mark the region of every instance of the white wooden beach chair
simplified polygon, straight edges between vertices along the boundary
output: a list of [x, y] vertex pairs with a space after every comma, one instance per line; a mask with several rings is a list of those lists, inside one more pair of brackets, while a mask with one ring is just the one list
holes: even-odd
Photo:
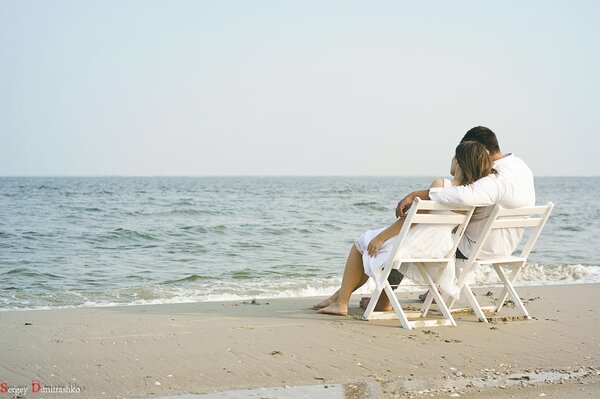
[[[549, 202], [544, 206], [539, 206], [511, 209], [506, 209], [496, 205], [492, 211], [487, 222], [481, 232], [477, 240], [469, 259], [457, 262], [457, 267], [460, 271], [457, 284], [469, 303], [470, 308], [454, 309], [456, 299], [448, 298], [445, 304], [454, 312], [472, 309], [480, 321], [488, 322], [485, 312], [496, 313], [502, 309], [506, 302], [508, 295], [512, 298], [514, 304], [520, 315], [529, 320], [530, 316], [513, 285], [520, 270], [524, 267], [533, 248], [554, 207], [553, 202]], [[528, 240], [518, 256], [503, 256], [495, 258], [480, 258], [480, 252], [494, 229], [517, 228], [532, 229]], [[493, 267], [504, 287], [495, 306], [481, 307], [467, 282], [468, 278], [475, 269], [488, 264]], [[508, 277], [502, 267], [511, 269]], [[425, 302], [430, 303], [433, 298], [430, 294]]]
[[[399, 318], [402, 327], [409, 329], [416, 327], [441, 326], [456, 326], [456, 323], [450, 311], [446, 306], [438, 289], [438, 282], [446, 266], [454, 258], [457, 246], [472, 215], [475, 207], [442, 204], [434, 201], [426, 201], [416, 198], [408, 213], [393, 250], [388, 260], [383, 267], [380, 274], [375, 280], [376, 287], [371, 296], [370, 301], [363, 315], [364, 320]], [[409, 320], [388, 281], [388, 277], [392, 269], [398, 269], [404, 263], [413, 263], [418, 269], [430, 290], [432, 296], [440, 305], [440, 311], [443, 315], [443, 319], [425, 319], [431, 306], [423, 304], [420, 312], [416, 314], [418, 320]], [[456, 225], [453, 248], [442, 258], [411, 258], [403, 257], [399, 250], [408, 233], [410, 228], [417, 224], [437, 224]], [[376, 303], [384, 290], [390, 300], [394, 312], [379, 312], [374, 310]], [[441, 211], [439, 210], [459, 212], [450, 214], [442, 214], [420, 213], [420, 211]], [[437, 272], [430, 274], [429, 267], [434, 266]]]

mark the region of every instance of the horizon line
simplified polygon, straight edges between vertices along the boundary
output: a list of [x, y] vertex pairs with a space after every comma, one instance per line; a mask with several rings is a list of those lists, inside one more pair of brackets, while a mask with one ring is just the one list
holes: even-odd
[[[38, 175], [33, 174], [29, 175], [0, 175], [0, 178], [171, 178], [175, 177], [180, 178], [222, 178], [257, 177], [261, 178], [278, 177], [399, 177], [408, 178], [431, 177], [435, 177], [440, 175], [428, 175], [424, 174], [406, 175], [384, 175], [370, 174], [366, 175], [338, 174], [327, 174], [323, 175], [307, 174], [303, 175], [299, 174], [256, 174], [238, 175], [234, 174], [228, 175], [131, 175], [121, 174], [73, 175], [64, 174]], [[600, 177], [600, 175], [543, 175], [534, 175], [534, 178], [539, 177]]]

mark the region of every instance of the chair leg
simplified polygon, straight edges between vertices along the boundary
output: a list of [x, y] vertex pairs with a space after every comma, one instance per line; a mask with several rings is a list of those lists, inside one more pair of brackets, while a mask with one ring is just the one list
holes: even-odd
[[[456, 266], [460, 268], [460, 272], [457, 279], [457, 284], [458, 288], [462, 291], [466, 282], [468, 276], [474, 268], [476, 264], [468, 264], [468, 262], [464, 260], [456, 260]], [[456, 298], [449, 297], [446, 303], [449, 309], [452, 309], [457, 301]], [[460, 263], [461, 266], [459, 266], [459, 261]]]
[[[431, 292], [432, 291], [429, 291], [425, 300], [421, 308], [421, 313], [422, 311], [421, 317], [426, 317], [427, 313], [428, 313], [433, 302], [434, 297], [433, 296]], [[434, 280], [435, 283], [437, 284], [443, 272], [443, 268], [439, 268], [439, 269]]]
[[421, 317], [426, 317], [427, 313], [428, 313], [433, 302], [434, 298], [430, 290], [427, 294], [426, 298], [421, 308]]
[[381, 294], [381, 290], [376, 289], [373, 293], [372, 292], [371, 298], [365, 311], [362, 317], [363, 319], [368, 320], [370, 319], [371, 315], [372, 315], [377, 302]]
[[484, 313], [481, 307], [475, 297], [469, 285], [465, 283], [464, 284], [461, 292], [465, 295], [471, 307], [475, 313], [479, 320], [479, 321], [487, 323], [487, 318]]
[[[423, 277], [427, 282], [430, 288], [430, 294], [427, 296], [433, 296], [440, 309], [446, 320], [450, 321], [452, 326], [456, 326], [456, 323], [444, 301], [442, 297], [437, 289], [437, 281], [434, 281], [431, 277], [425, 266], [417, 266], [420, 272]], [[442, 274], [438, 271], [437, 275], [438, 277]]]
[[411, 330], [412, 328], [397, 298], [388, 281], [386, 280], [384, 284], [384, 290], [388, 296], [391, 304], [403, 328]]
[[384, 283], [382, 282], [387, 280], [387, 276], [384, 277], [384, 272], [382, 272], [380, 276], [381, 279], [378, 281], [376, 281], [376, 287], [372, 294], [371, 293], [371, 298], [365, 311], [363, 315], [363, 319], [369, 320], [382, 293], [384, 288]]
[[[512, 298], [515, 304], [522, 314], [528, 318], [530, 317], [529, 314], [512, 284], [521, 267], [515, 267], [511, 275], [511, 279], [508, 279], [502, 270], [499, 265], [494, 265], [494, 268], [504, 284], [505, 288]], [[498, 311], [503, 306], [504, 302], [503, 300], [498, 306]]]
[[[507, 298], [509, 292], [505, 284], [499, 296], [499, 299], [497, 311], [499, 311], [503, 306]], [[521, 267], [525, 265], [523, 264], [520, 265], [512, 268], [512, 270], [509, 279], [511, 282], [511, 286], [515, 280], [519, 272]], [[498, 273], [497, 265], [493, 265], [497, 273]], [[502, 278], [500, 274], [498, 274], [501, 279], [502, 281]], [[498, 269], [501, 270], [503, 269]]]

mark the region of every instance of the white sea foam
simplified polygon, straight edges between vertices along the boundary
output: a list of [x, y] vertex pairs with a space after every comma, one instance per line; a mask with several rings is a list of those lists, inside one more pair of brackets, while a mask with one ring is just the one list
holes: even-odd
[[[540, 285], [563, 284], [595, 283], [600, 282], [600, 266], [587, 266], [579, 264], [571, 265], [551, 265], [527, 264], [520, 272], [515, 285]], [[472, 281], [475, 285], [483, 285], [496, 284], [499, 282], [496, 272], [490, 267], [480, 267], [473, 272]]]
[[[260, 300], [283, 298], [312, 297], [322, 297], [330, 295], [338, 289], [341, 282], [341, 278], [326, 278], [309, 282], [296, 280], [278, 281], [253, 281], [235, 285], [224, 283], [210, 286], [195, 284], [188, 284], [181, 286], [145, 286], [124, 296], [122, 291], [108, 292], [101, 298], [94, 298], [78, 293], [82, 300], [78, 304], [59, 306], [37, 306], [31, 303], [19, 308], [7, 306], [2, 310], [36, 310], [81, 307], [97, 307], [210, 302]], [[572, 265], [550, 265], [528, 264], [521, 272], [516, 281], [516, 286], [600, 283], [600, 266]], [[471, 286], [476, 287], [495, 286], [499, 285], [499, 280], [495, 272], [491, 267], [484, 266], [475, 270], [470, 281]], [[423, 291], [423, 286], [414, 283], [409, 280], [405, 280], [400, 287], [401, 292]], [[374, 290], [374, 283], [370, 280], [356, 292], [360, 294], [368, 295]]]

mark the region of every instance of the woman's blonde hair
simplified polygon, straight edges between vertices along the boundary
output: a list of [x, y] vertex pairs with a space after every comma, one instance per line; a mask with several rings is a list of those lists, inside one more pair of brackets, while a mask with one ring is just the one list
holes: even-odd
[[462, 172], [463, 181], [462, 184], [465, 185], [470, 184], [490, 174], [495, 172], [492, 166], [492, 162], [489, 153], [483, 144], [475, 141], [464, 141], [457, 146], [455, 152], [456, 161]]

